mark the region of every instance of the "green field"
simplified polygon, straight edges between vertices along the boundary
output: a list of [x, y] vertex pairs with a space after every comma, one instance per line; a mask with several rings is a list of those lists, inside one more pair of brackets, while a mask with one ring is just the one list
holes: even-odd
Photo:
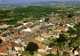
[[[10, 25], [15, 24], [18, 22], [16, 21], [20, 21], [24, 19], [25, 17], [27, 21], [30, 20], [38, 20], [42, 17], [47, 17], [51, 15], [51, 13], [53, 13], [55, 17], [55, 14], [60, 14], [60, 17], [63, 18], [65, 17], [63, 16], [69, 16], [69, 14], [72, 18], [74, 15], [79, 15], [80, 13], [75, 13], [78, 11], [80, 11], [80, 8], [78, 7], [70, 7], [62, 6], [64, 7], [59, 6], [51, 7], [45, 6], [47, 7], [41, 6], [30, 6], [26, 7], [19, 7], [12, 9], [11, 9], [7, 10], [9, 9], [5, 10], [7, 9], [3, 10], [1, 8], [0, 13], [0, 21], [4, 21], [8, 23], [6, 24], [12, 24]], [[31, 18], [29, 19], [26, 18]]]

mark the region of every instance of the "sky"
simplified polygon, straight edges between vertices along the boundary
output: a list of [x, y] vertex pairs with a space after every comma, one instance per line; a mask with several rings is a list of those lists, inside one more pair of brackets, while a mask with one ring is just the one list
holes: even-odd
[[[31, 2], [42, 1], [71, 1], [69, 0], [0, 0], [0, 2], [9, 2], [7, 1], [12, 2]], [[80, 1], [78, 0], [70, 0], [73, 1]]]
[[3, 4], [8, 3], [29, 3], [34, 2], [38, 2], [45, 1], [43, 2], [50, 1], [80, 1], [80, 0], [0, 0], [0, 4], [3, 3]]

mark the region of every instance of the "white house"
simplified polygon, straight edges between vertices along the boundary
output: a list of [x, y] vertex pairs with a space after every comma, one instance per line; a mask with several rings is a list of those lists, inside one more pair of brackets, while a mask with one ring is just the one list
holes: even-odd
[[30, 28], [26, 28], [28, 29], [23, 29], [22, 32], [32, 32], [32, 29]]

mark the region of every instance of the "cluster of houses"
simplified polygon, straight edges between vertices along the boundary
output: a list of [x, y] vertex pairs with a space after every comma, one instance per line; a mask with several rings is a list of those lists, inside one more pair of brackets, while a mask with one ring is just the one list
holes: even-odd
[[[72, 27], [75, 25], [71, 24], [66, 24], [58, 23], [54, 23], [55, 21], [53, 18], [49, 19], [48, 17], [47, 19], [43, 18], [44, 19], [38, 20], [37, 25], [35, 21], [34, 23], [32, 22], [25, 22], [18, 24], [15, 26], [5, 25], [7, 24], [0, 25], [0, 29], [6, 28], [5, 29], [7, 30], [3, 31], [0, 31], [0, 56], [2, 55], [3, 56], [23, 56], [22, 53], [25, 49], [25, 48], [29, 42], [33, 42], [38, 44], [39, 47], [38, 52], [38, 53], [42, 55], [37, 55], [39, 56], [43, 55], [44, 56], [44, 52], [45, 54], [50, 52], [48, 51], [50, 50], [54, 51], [51, 53], [56, 54], [57, 54], [58, 50], [58, 48], [54, 47], [53, 48], [49, 48], [48, 46], [44, 44], [44, 40], [49, 37], [52, 36], [56, 36], [56, 38], [59, 38], [59, 35], [60, 33], [68, 31], [68, 27]], [[74, 54], [70, 54], [73, 56], [78, 56], [76, 55], [80, 56], [77, 54], [79, 54], [77, 50], [78, 49], [74, 50]], [[54, 20], [52, 21], [51, 22], [52, 19]]]

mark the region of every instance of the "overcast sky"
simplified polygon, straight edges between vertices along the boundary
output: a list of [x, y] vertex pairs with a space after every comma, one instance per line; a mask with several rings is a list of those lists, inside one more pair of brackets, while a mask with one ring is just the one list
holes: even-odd
[[80, 0], [0, 0], [0, 3], [27, 3], [34, 2], [47, 1], [80, 1]]
[[35, 1], [33, 2], [38, 1], [80, 1], [80, 0], [0, 0], [0, 2], [7, 1], [5, 2], [10, 1], [19, 1], [17, 2], [24, 1], [24, 2], [27, 1], [25, 2]]

